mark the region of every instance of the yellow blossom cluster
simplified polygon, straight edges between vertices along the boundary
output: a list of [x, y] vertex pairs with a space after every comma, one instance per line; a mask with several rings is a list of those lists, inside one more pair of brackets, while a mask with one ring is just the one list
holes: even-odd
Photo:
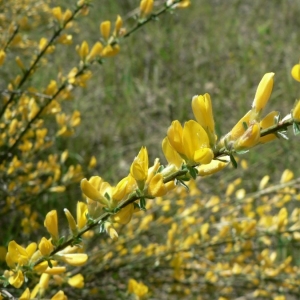
[[[163, 182], [163, 174], [155, 174], [160, 166], [158, 159], [149, 169], [147, 149], [143, 148], [134, 161], [129, 175], [120, 182], [116, 187], [112, 187], [97, 176], [82, 181], [82, 188], [87, 197], [86, 203], [77, 202], [76, 220], [67, 208], [64, 211], [70, 234], [66, 238], [58, 228], [58, 216], [56, 210], [51, 210], [46, 216], [44, 225], [51, 237], [42, 236], [39, 242], [23, 242], [18, 245], [17, 240], [32, 240], [41, 227], [42, 214], [39, 210], [44, 205], [51, 205], [58, 199], [57, 192], [66, 197], [69, 186], [79, 181], [98, 164], [94, 156], [84, 168], [68, 149], [57, 149], [56, 145], [61, 143], [62, 139], [74, 135], [76, 127], [80, 125], [81, 113], [77, 110], [65, 110], [68, 100], [74, 98], [74, 88], [85, 88], [89, 80], [93, 75], [93, 65], [119, 53], [121, 40], [127, 37], [143, 25], [152, 20], [153, 5], [146, 3], [148, 13], [144, 14], [144, 4], [140, 3], [140, 15], [136, 21], [136, 25], [128, 32], [124, 26], [122, 17], [118, 14], [113, 26], [108, 19], [100, 23], [98, 41], [92, 43], [85, 40], [75, 47], [78, 61], [68, 64], [67, 69], [54, 67], [52, 63], [54, 57], [58, 56], [60, 51], [73, 47], [73, 37], [80, 28], [76, 25], [79, 19], [88, 15], [91, 1], [87, 0], [80, 0], [72, 7], [50, 7], [50, 1], [12, 1], [1, 2], [2, 8], [0, 15], [0, 65], [3, 70], [15, 70], [7, 73], [8, 80], [2, 85], [0, 109], [0, 159], [1, 187], [0, 213], [3, 223], [9, 223], [11, 214], [18, 217], [7, 234], [1, 236], [0, 261], [5, 260], [8, 268], [0, 279], [1, 284], [18, 289], [24, 287], [23, 293], [19, 295], [21, 299], [29, 299], [44, 296], [49, 286], [60, 286], [66, 283], [71, 287], [84, 288], [84, 277], [79, 273], [71, 272], [64, 264], [80, 267], [87, 261], [88, 256], [82, 248], [82, 236], [91, 236], [90, 230], [101, 222], [101, 228], [109, 233], [111, 237], [118, 237], [112, 224], [125, 224], [129, 222], [134, 211], [145, 206], [145, 199], [141, 200], [140, 195], [151, 197], [163, 195], [174, 185]], [[132, 203], [121, 208], [119, 204], [131, 197], [130, 193], [137, 193], [137, 203]], [[156, 13], [161, 15], [181, 1], [174, 1]], [[67, 296], [61, 289], [50, 299], [67, 299]], [[103, 209], [109, 214], [108, 218], [98, 221]], [[9, 295], [10, 290], [0, 290], [0, 297]], [[51, 75], [43, 77], [47, 69]], [[30, 34], [38, 29], [40, 34]], [[53, 28], [50, 32], [41, 28]], [[14, 238], [8, 236], [14, 231]]]
[[[126, 233], [117, 240], [105, 239], [101, 241], [101, 245], [92, 252], [93, 260], [84, 266], [84, 270], [91, 270], [90, 277], [104, 280], [104, 284], [114, 286], [119, 281], [112, 282], [110, 274], [125, 274], [130, 267], [135, 277], [128, 282], [128, 293], [134, 293], [143, 299], [143, 292], [148, 290], [154, 298], [159, 298], [163, 290], [169, 297], [189, 299], [201, 296], [200, 299], [210, 299], [213, 292], [215, 299], [234, 299], [243, 294], [255, 295], [254, 299], [265, 296], [274, 299], [282, 295], [297, 295], [300, 278], [299, 267], [295, 263], [299, 241], [299, 210], [296, 206], [300, 198], [296, 187], [299, 181], [290, 170], [285, 170], [277, 184], [267, 175], [262, 177], [256, 190], [243, 188], [245, 181], [241, 178], [234, 179], [230, 182], [221, 179], [220, 186], [223, 187], [213, 193], [207, 194], [202, 181], [191, 181], [187, 184], [189, 188], [179, 187], [173, 190], [166, 197], [157, 197], [152, 201], [146, 202], [147, 214], [138, 211], [131, 222], [126, 225]], [[91, 268], [97, 262], [97, 268]], [[170, 289], [167, 293], [166, 284]]]

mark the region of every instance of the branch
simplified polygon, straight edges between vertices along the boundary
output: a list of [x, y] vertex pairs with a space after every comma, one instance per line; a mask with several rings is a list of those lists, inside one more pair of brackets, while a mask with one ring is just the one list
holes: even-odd
[[[59, 37], [60, 33], [66, 28], [67, 24], [71, 22], [75, 17], [80, 10], [85, 6], [81, 5], [76, 8], [73, 13], [70, 17], [59, 29], [55, 31], [53, 35], [50, 39], [46, 45], [37, 56], [36, 58], [30, 67], [30, 68], [25, 71], [16, 89], [20, 89], [33, 71], [40, 60], [44, 55], [48, 49], [53, 43], [56, 38]], [[10, 97], [6, 103], [4, 105], [1, 111], [0, 112], [0, 118], [2, 117], [5, 112], [7, 108], [14, 100], [14, 98], [15, 94], [13, 92]]]

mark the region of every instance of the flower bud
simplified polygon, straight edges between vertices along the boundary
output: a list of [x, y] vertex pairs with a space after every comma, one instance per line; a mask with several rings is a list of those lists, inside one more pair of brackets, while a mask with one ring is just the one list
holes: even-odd
[[57, 211], [55, 210], [51, 210], [53, 211], [48, 212], [45, 218], [44, 225], [51, 236], [53, 240], [53, 241], [57, 241], [59, 239], [58, 228], [58, 224]]
[[257, 90], [253, 101], [252, 108], [255, 108], [255, 111], [258, 113], [264, 108], [266, 104], [270, 97], [273, 88], [274, 78], [275, 73], [266, 73], [261, 80], [257, 88]]

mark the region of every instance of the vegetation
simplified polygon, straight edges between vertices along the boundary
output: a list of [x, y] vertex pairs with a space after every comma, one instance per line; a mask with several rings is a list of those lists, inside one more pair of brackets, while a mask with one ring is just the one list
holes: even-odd
[[300, 119], [300, 101], [297, 101], [300, 77], [299, 55], [297, 51], [300, 5], [295, 1], [256, 2], [232, 0], [228, 2], [175, 0], [161, 1], [97, 1], [81, 0], [70, 4], [60, 0], [24, 1], [0, 1], [0, 70], [1, 74], [0, 135], [0, 216], [0, 250], [1, 276], [0, 299], [66, 298], [113, 299], [176, 299], [287, 299], [300, 296], [299, 247], [300, 233], [298, 200], [299, 169], [295, 167]]

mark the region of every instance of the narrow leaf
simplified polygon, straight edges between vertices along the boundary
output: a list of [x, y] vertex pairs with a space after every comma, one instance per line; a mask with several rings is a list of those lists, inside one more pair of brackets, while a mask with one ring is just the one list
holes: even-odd
[[228, 155], [230, 156], [230, 160], [234, 168], [238, 168], [236, 167], [238, 166], [236, 161], [233, 155], [232, 154]]
[[296, 135], [300, 134], [300, 131], [299, 124], [295, 122], [293, 124], [293, 129], [294, 135]]

